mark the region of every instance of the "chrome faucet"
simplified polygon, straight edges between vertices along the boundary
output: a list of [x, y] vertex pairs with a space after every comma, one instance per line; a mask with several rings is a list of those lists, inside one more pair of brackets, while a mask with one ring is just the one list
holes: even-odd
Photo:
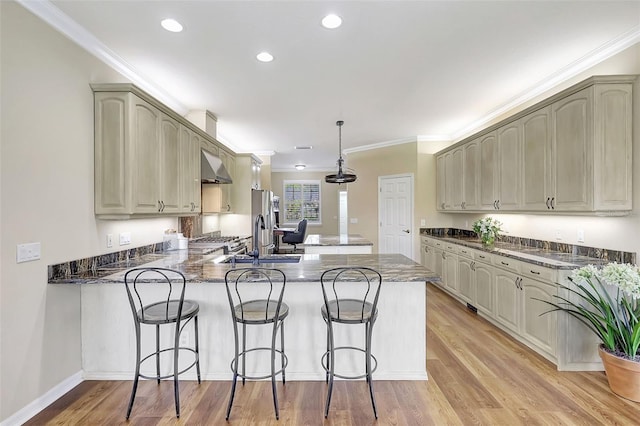
[[253, 265], [259, 265], [260, 244], [259, 239], [260, 231], [261, 227], [265, 226], [264, 222], [264, 218], [262, 214], [258, 214], [255, 219], [254, 226], [253, 238], [252, 243], [253, 243], [253, 247], [252, 251], [247, 254], [253, 257]]

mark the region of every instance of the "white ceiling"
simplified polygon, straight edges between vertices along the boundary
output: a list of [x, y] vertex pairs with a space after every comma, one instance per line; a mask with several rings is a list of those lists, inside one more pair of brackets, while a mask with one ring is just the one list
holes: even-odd
[[[65, 32], [80, 43], [94, 37], [89, 49], [107, 51], [116, 62], [146, 84], [144, 88], [169, 103], [178, 112], [207, 109], [218, 117], [218, 137], [238, 152], [274, 151], [272, 168], [292, 170], [295, 163], [306, 163], [309, 169], [333, 169], [338, 155], [338, 132], [335, 120], [345, 120], [342, 132], [343, 150], [388, 142], [431, 139], [452, 140], [464, 136], [502, 108], [512, 105], [536, 87], [573, 76], [582, 65], [597, 55], [602, 58], [640, 40], [640, 2], [527, 1], [341, 1], [55, 1], [51, 3], [64, 13], [55, 18], [73, 29]], [[319, 22], [328, 12], [340, 15], [344, 24], [336, 30], [326, 30]], [[160, 19], [171, 17], [185, 25], [182, 33], [171, 33], [160, 28]], [[265, 49], [276, 58], [272, 63], [259, 63], [254, 56]], [[294, 151], [295, 145], [312, 145], [312, 151]]]

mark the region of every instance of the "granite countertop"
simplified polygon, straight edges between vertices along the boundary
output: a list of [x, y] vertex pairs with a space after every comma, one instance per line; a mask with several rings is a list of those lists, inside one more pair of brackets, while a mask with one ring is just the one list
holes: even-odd
[[372, 246], [373, 243], [358, 234], [323, 235], [317, 234], [311, 234], [306, 237], [304, 244], [306, 246]]
[[[183, 273], [190, 283], [214, 282], [223, 283], [225, 274], [231, 268], [231, 264], [220, 263], [226, 256], [215, 250], [193, 249], [151, 253], [129, 260], [125, 260], [102, 266], [93, 271], [72, 274], [63, 278], [50, 279], [49, 284], [103, 284], [124, 282], [124, 274], [131, 268], [143, 266], [153, 266], [174, 269]], [[323, 254], [302, 254], [299, 263], [290, 263], [264, 264], [263, 267], [276, 267], [285, 273], [289, 282], [319, 282], [322, 272], [333, 267], [346, 266], [367, 266], [379, 271], [386, 282], [416, 282], [439, 281], [440, 279], [436, 274], [410, 259], [398, 254], [353, 254], [345, 255]], [[237, 264], [238, 268], [252, 267], [250, 264]]]
[[503, 256], [553, 269], [568, 270], [575, 269], [590, 264], [598, 266], [608, 263], [608, 260], [570, 253], [561, 252], [537, 247], [519, 245], [507, 242], [497, 241], [493, 246], [486, 246], [477, 238], [468, 236], [436, 235], [421, 232], [421, 237], [428, 237], [434, 239], [461, 245], [474, 249]]

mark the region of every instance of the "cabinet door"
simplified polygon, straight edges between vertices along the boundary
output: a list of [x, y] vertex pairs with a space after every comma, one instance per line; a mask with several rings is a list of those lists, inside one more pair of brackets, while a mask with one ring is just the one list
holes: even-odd
[[490, 317], [494, 317], [494, 296], [493, 273], [493, 267], [486, 264], [476, 262], [474, 265], [475, 273], [476, 297], [476, 303], [475, 305], [478, 311]]
[[457, 210], [462, 210], [463, 195], [463, 175], [464, 171], [463, 166], [463, 150], [461, 146], [446, 154], [446, 185], [448, 209]]
[[96, 214], [115, 214], [128, 213], [129, 206], [129, 187], [127, 179], [128, 157], [127, 150], [130, 149], [127, 129], [129, 125], [129, 116], [127, 106], [127, 94], [95, 93], [95, 151], [94, 155], [95, 169], [95, 185], [94, 206]]
[[475, 210], [479, 208], [478, 197], [478, 192], [479, 172], [480, 168], [479, 161], [479, 142], [475, 140], [468, 143], [463, 146], [463, 168], [464, 172], [463, 185], [463, 190], [464, 194], [463, 201], [463, 209], [470, 210]]
[[592, 166], [593, 162], [592, 132], [589, 126], [592, 118], [592, 107], [593, 87], [589, 87], [553, 104], [552, 109], [552, 167], [554, 194], [552, 194], [552, 209], [563, 211], [579, 211], [592, 210], [593, 176]]
[[511, 210], [517, 210], [520, 206], [520, 195], [521, 191], [520, 186], [521, 179], [520, 156], [520, 132], [518, 122], [513, 122], [497, 130], [497, 144], [499, 164], [498, 166], [497, 191], [497, 205], [498, 209]]
[[150, 104], [132, 95], [133, 102], [132, 143], [133, 158], [132, 177], [132, 187], [133, 213], [157, 213], [161, 210], [160, 195], [161, 145], [158, 143], [160, 112]]
[[457, 255], [453, 254], [449, 252], [443, 252], [443, 265], [445, 284], [446, 288], [452, 293], [457, 294], [459, 286], [458, 281], [458, 264]]
[[180, 209], [180, 200], [179, 196], [180, 188], [180, 150], [181, 146], [180, 141], [179, 123], [173, 119], [163, 114], [161, 117], [160, 132], [161, 155], [160, 180], [161, 184], [160, 199], [162, 206], [161, 213], [177, 213]]
[[495, 294], [495, 319], [507, 328], [519, 334], [519, 317], [520, 309], [519, 305], [520, 297], [520, 291], [516, 284], [519, 277], [516, 275], [496, 268], [494, 272]]
[[446, 173], [445, 154], [436, 157], [436, 186], [437, 184], [436, 193], [436, 206], [437, 210], [445, 210], [446, 204]]
[[471, 259], [463, 257], [458, 257], [458, 285], [459, 295], [463, 300], [472, 305], [475, 305], [475, 292], [476, 288], [475, 283], [475, 274], [473, 270], [473, 262]]
[[595, 154], [594, 163], [594, 209], [599, 210], [632, 210], [632, 165], [633, 161], [632, 148], [633, 141], [632, 132], [632, 110], [633, 106], [632, 97], [632, 85], [609, 84], [595, 86], [594, 99], [594, 118], [595, 122], [594, 149]]
[[[220, 212], [232, 212], [231, 199], [231, 184], [220, 184]], [[226, 151], [220, 148], [219, 152], [219, 156], [223, 164], [227, 170], [233, 181], [233, 176], [229, 166], [230, 164], [230, 154]]]
[[496, 177], [498, 165], [496, 158], [496, 140], [495, 131], [481, 137], [479, 141], [480, 151], [480, 180], [479, 184], [480, 196], [480, 208], [484, 210], [494, 210], [497, 206], [497, 199], [495, 191], [496, 185]]
[[185, 213], [200, 212], [200, 148], [201, 144], [200, 137], [194, 132], [182, 125], [180, 128], [180, 193], [180, 211]]
[[547, 283], [523, 277], [522, 284], [523, 301], [521, 334], [532, 343], [551, 355], [555, 356], [557, 351], [556, 335], [557, 329], [557, 312], [551, 312], [541, 315], [551, 309], [551, 306], [542, 301], [557, 302], [553, 296], [556, 294], [557, 286], [552, 283]]
[[445, 273], [444, 262], [445, 256], [443, 250], [437, 248], [433, 248], [433, 257], [434, 267], [433, 272], [435, 272], [437, 276], [441, 278], [440, 286], [444, 288], [446, 287], [446, 278]]
[[551, 188], [551, 173], [550, 168], [551, 152], [551, 141], [550, 106], [525, 116], [521, 120], [523, 155], [522, 171], [523, 183], [523, 192], [522, 205], [524, 210], [550, 210]]

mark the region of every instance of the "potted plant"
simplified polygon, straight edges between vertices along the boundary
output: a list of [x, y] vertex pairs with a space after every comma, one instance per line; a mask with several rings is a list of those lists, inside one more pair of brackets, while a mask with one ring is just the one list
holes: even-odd
[[488, 245], [492, 245], [499, 236], [499, 233], [501, 230], [502, 223], [501, 222], [490, 217], [480, 219], [476, 220], [473, 224], [473, 230], [481, 239], [483, 244]]
[[547, 312], [559, 311], [565, 312], [580, 321], [600, 338], [599, 354], [603, 362], [610, 388], [618, 395], [640, 403], [640, 354], [638, 350], [640, 346], [640, 269], [635, 265], [612, 262], [599, 269], [590, 265], [574, 270], [568, 279], [575, 285], [571, 286], [560, 285], [566, 290], [565, 295], [555, 295], [557, 303], [545, 301], [554, 308]]

